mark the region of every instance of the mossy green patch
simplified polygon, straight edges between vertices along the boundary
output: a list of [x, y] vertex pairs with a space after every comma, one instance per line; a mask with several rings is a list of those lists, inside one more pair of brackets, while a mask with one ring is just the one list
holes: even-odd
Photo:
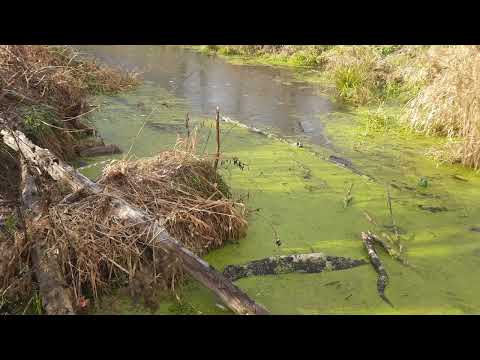
[[[329, 118], [322, 118], [328, 135], [337, 150], [336, 154], [352, 161], [356, 168], [373, 177], [372, 181], [325, 160], [332, 151], [314, 147], [298, 148], [222, 122], [222, 158], [226, 159], [235, 157], [245, 164], [243, 169], [226, 162], [220, 168], [223, 176], [232, 189], [232, 196], [244, 200], [253, 211], [249, 218], [249, 229], [245, 238], [208, 254], [204, 259], [221, 271], [227, 264], [239, 264], [269, 256], [316, 251], [353, 258], [365, 258], [366, 254], [360, 237], [360, 232], [370, 230], [378, 234], [393, 236], [392, 221], [386, 199], [386, 186], [390, 186], [392, 212], [407, 259], [413, 268], [406, 267], [384, 253], [380, 253], [391, 279], [386, 294], [396, 307], [392, 308], [379, 299], [376, 289], [376, 273], [372, 267], [364, 266], [343, 271], [334, 271], [317, 274], [288, 274], [240, 279], [236, 284], [275, 314], [347, 314], [476, 313], [480, 311], [480, 290], [473, 286], [478, 276], [476, 270], [480, 264], [480, 235], [468, 228], [479, 223], [480, 180], [476, 173], [460, 167], [439, 165], [423, 156], [423, 151], [439, 143], [442, 139], [428, 138], [400, 129], [388, 116], [395, 117], [395, 109], [385, 109], [386, 118], [371, 120], [360, 111], [331, 114]], [[180, 125], [186, 107], [168, 94], [158, 95], [158, 90], [146, 87], [124, 97], [104, 98], [104, 107], [93, 120], [106, 141], [120, 144], [126, 151], [144, 122], [143, 111], [134, 105], [141, 100], [147, 107], [159, 107], [151, 121]], [[130, 154], [138, 157], [152, 155], [159, 151], [171, 148], [182, 128], [156, 128], [145, 125]], [[201, 314], [223, 314], [212, 294], [193, 281], [182, 290], [182, 299], [188, 299], [188, 310], [163, 301], [159, 313], [191, 312], [191, 307]], [[214, 122], [204, 117], [191, 116], [191, 128], [197, 128], [198, 151], [210, 154], [215, 152]], [[345, 191], [352, 185], [353, 202], [344, 207]], [[423, 210], [419, 205], [443, 207], [448, 210], [436, 213]], [[417, 186], [421, 177], [428, 178], [428, 187]], [[176, 104], [169, 108], [158, 106], [162, 100]], [[114, 312], [125, 313], [132, 311], [121, 307]], [[365, 211], [375, 220], [373, 224], [365, 215]], [[379, 125], [366, 128], [369, 121]], [[89, 171], [88, 176], [96, 177], [94, 171]], [[278, 237], [282, 246], [275, 244]], [[136, 308], [138, 312], [150, 312]]]

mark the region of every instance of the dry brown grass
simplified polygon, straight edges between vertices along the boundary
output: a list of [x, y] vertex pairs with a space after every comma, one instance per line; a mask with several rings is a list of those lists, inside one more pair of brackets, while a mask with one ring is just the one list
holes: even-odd
[[105, 169], [102, 177], [99, 182], [120, 192], [122, 198], [156, 216], [166, 218], [166, 227], [171, 234], [197, 254], [203, 254], [209, 250], [222, 246], [227, 240], [237, 240], [244, 235], [247, 224], [245, 220], [245, 210], [243, 204], [229, 200], [230, 194], [229, 188], [215, 170], [210, 159], [206, 157], [199, 157], [194, 153], [195, 143], [195, 135], [186, 141], [180, 138], [174, 150], [160, 153], [157, 157], [135, 161], [118, 161], [113, 163]]
[[32, 289], [31, 274], [29, 271], [28, 252], [23, 233], [20, 231], [21, 227], [20, 215], [17, 210], [17, 203], [19, 194], [17, 182], [20, 175], [16, 157], [2, 144], [0, 144], [0, 310], [7, 302], [17, 302], [22, 299], [26, 293], [31, 293]]
[[[229, 198], [229, 189], [213, 168], [211, 159], [195, 155], [195, 135], [188, 140], [179, 140], [174, 150], [164, 152], [153, 158], [133, 161], [116, 161], [105, 168], [99, 183], [105, 187], [103, 194], [88, 194], [76, 202], [68, 204], [57, 201], [62, 197], [48, 190], [51, 203], [42, 221], [37, 222], [45, 225], [35, 233], [44, 233], [48, 251], [55, 253], [65, 279], [69, 288], [77, 301], [82, 297], [95, 299], [115, 288], [128, 286], [133, 297], [143, 296], [146, 305], [154, 305], [159, 292], [174, 291], [182, 282], [183, 275], [177, 259], [171, 257], [155, 244], [155, 235], [148, 224], [131, 224], [122, 222], [109, 211], [112, 198], [120, 197], [145, 211], [154, 220], [160, 220], [172, 236], [198, 255], [219, 247], [229, 240], [236, 240], [244, 236], [247, 224], [244, 205]], [[5, 276], [0, 292], [19, 279], [18, 266], [14, 266]], [[29, 244], [24, 244], [21, 253], [27, 254]], [[13, 251], [19, 250], [16, 246], [9, 248]], [[26, 257], [20, 256], [17, 261]]]
[[18, 127], [30, 135], [31, 139], [40, 146], [48, 148], [58, 156], [67, 159], [75, 156], [74, 146], [77, 135], [93, 133], [91, 127], [84, 124], [81, 116], [90, 110], [87, 103], [87, 95], [99, 92], [111, 92], [129, 89], [137, 84], [138, 80], [135, 74], [125, 73], [117, 69], [101, 66], [91, 59], [82, 58], [73, 48], [63, 46], [25, 45], [0, 45], [0, 118], [11, 127]]
[[85, 97], [95, 91], [110, 92], [128, 89], [135, 85], [137, 81], [135, 74], [130, 74], [108, 67], [101, 66], [94, 61], [80, 58], [79, 53], [70, 47], [62, 46], [20, 45], [0, 45], [0, 79], [3, 92], [18, 94], [51, 106], [59, 111], [66, 117], [80, 115], [85, 109]]
[[448, 157], [459, 160], [465, 165], [478, 169], [480, 165], [480, 49], [476, 46], [452, 46], [450, 47], [433, 47], [429, 53], [430, 84], [423, 89], [407, 106], [406, 118], [416, 130], [433, 135], [441, 135], [457, 141], [449, 144], [446, 150], [450, 155]]

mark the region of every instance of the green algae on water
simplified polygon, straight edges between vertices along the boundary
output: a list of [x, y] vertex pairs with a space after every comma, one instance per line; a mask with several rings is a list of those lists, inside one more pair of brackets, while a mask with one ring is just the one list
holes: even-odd
[[[477, 204], [480, 199], [480, 180], [474, 172], [457, 166], [439, 165], [423, 156], [422, 151], [438, 142], [406, 131], [393, 138], [389, 131], [371, 130], [365, 136], [365, 123], [361, 115], [352, 112], [332, 115], [324, 120], [326, 130], [340, 156], [350, 159], [360, 170], [375, 176], [376, 181], [371, 181], [324, 160], [313, 152], [326, 153], [325, 149], [312, 147], [308, 149], [296, 148], [234, 126], [222, 124], [222, 155], [224, 159], [235, 157], [246, 165], [243, 170], [224, 162], [221, 170], [232, 191], [232, 196], [246, 201], [249, 208], [257, 210], [250, 215], [247, 236], [236, 243], [229, 244], [204, 256], [210, 264], [221, 271], [226, 265], [243, 263], [268, 256], [317, 251], [332, 255], [356, 258], [366, 258], [360, 236], [361, 231], [389, 232], [390, 216], [385, 200], [385, 184], [392, 184], [391, 198], [396, 224], [405, 231], [400, 235], [409, 261], [417, 270], [406, 268], [386, 254], [380, 254], [391, 279], [387, 293], [395, 308], [385, 305], [376, 293], [376, 272], [369, 266], [318, 274], [290, 274], [240, 279], [236, 284], [275, 314], [436, 314], [477, 313], [480, 309], [480, 290], [473, 286], [478, 276], [474, 270], [480, 265], [480, 239], [478, 233], [467, 230], [473, 225], [478, 225], [480, 214]], [[107, 102], [93, 120], [106, 141], [119, 144], [127, 151], [141, 124], [144, 113], [134, 105], [141, 100], [148, 109], [161, 101], [171, 101], [171, 109], [161, 109], [152, 117], [153, 121], [172, 124], [184, 118], [186, 106], [168, 94], [161, 100], [152, 87], [117, 98], [103, 98]], [[181, 133], [181, 127], [160, 129], [145, 126], [132, 151], [132, 156], [148, 156], [170, 148]], [[182, 296], [197, 311], [204, 314], [221, 314], [226, 313], [215, 305], [217, 301], [211, 293], [192, 281], [182, 291]], [[198, 128], [198, 149], [211, 154], [215, 153], [214, 123], [205, 117], [191, 116], [192, 128]], [[344, 208], [345, 189], [355, 182], [355, 201]], [[187, 310], [174, 306], [161, 304], [159, 313], [176, 313]], [[432, 213], [419, 209], [418, 205], [446, 207], [448, 211]], [[427, 188], [417, 187], [418, 179], [423, 176], [432, 179]], [[364, 210], [373, 215], [380, 230], [365, 219]], [[281, 241], [281, 247], [274, 244], [277, 235]], [[460, 182], [454, 178], [454, 174], [468, 181]], [[89, 170], [88, 176], [96, 177], [94, 171]], [[337, 281], [336, 286], [325, 285]]]

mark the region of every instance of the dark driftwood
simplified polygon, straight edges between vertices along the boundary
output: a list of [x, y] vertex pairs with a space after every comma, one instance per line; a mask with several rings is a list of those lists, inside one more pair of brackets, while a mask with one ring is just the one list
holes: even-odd
[[235, 281], [241, 278], [260, 275], [276, 275], [296, 272], [303, 273], [319, 273], [325, 271], [343, 270], [366, 264], [366, 260], [360, 259], [361, 260], [335, 256], [331, 256], [320, 253], [311, 253], [307, 254], [297, 254], [282, 256], [274, 256], [254, 261], [241, 265], [228, 265], [225, 269], [223, 273], [229, 280]]
[[83, 157], [87, 157], [105, 155], [109, 155], [121, 153], [121, 149], [116, 145], [114, 144], [109, 144], [107, 145], [103, 145], [95, 146], [81, 150], [79, 154]]
[[374, 268], [378, 275], [377, 284], [377, 290], [381, 298], [391, 306], [393, 307], [393, 305], [390, 301], [385, 295], [385, 289], [389, 282], [389, 278], [387, 273], [383, 265], [374, 248], [374, 243], [375, 239], [370, 233], [366, 233], [362, 232], [361, 237], [364, 245], [366, 249], [371, 262]]
[[[230, 281], [204, 261], [184, 247], [175, 239], [170, 236], [164, 227], [162, 219], [153, 219], [146, 212], [113, 195], [110, 204], [110, 214], [121, 220], [150, 228], [149, 232], [154, 235], [151, 240], [151, 246], [160, 248], [180, 258], [185, 271], [212, 291], [233, 311], [238, 314], [268, 314], [267, 310], [262, 306], [256, 303]], [[3, 129], [0, 133], [3, 137], [4, 143], [18, 152], [17, 143], [27, 159], [47, 173], [55, 180], [64, 183], [70, 187], [74, 192], [84, 188], [93, 193], [102, 193], [104, 188], [80, 174], [67, 164], [54, 156], [50, 151], [40, 148], [29, 141], [23, 133], [16, 131], [15, 136]]]
[[[282, 137], [267, 131], [251, 126], [247, 125], [231, 119], [227, 117], [221, 117], [221, 120], [227, 123], [233, 124], [239, 127], [246, 129], [250, 131], [264, 136], [284, 143], [294, 147], [304, 148], [303, 144], [299, 142], [292, 142]], [[349, 170], [358, 175], [367, 177], [369, 180], [374, 181], [375, 179], [370, 175], [364, 173], [355, 167], [350, 160], [346, 159], [340, 157], [335, 155], [332, 155], [328, 157], [327, 161], [333, 163]], [[318, 153], [310, 149], [308, 150], [318, 157], [323, 157]]]
[[33, 243], [31, 254], [31, 258], [35, 275], [39, 284], [40, 293], [43, 308], [48, 315], [71, 315], [75, 314], [70, 294], [63, 278], [56, 258], [55, 249], [47, 249], [46, 245], [35, 227], [42, 216], [42, 211], [41, 198], [33, 176], [31, 174], [26, 162], [22, 158], [21, 165], [22, 189], [21, 196], [27, 229], [27, 233]]

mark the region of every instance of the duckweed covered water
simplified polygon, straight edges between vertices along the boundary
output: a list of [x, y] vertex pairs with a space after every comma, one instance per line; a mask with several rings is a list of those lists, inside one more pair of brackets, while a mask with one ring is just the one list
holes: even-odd
[[[439, 165], [422, 155], [429, 147], [441, 144], [441, 139], [427, 138], [395, 129], [391, 130], [366, 131], [365, 121], [359, 112], [330, 113], [315, 117], [336, 150], [313, 145], [300, 149], [222, 122], [222, 151], [225, 159], [236, 157], [248, 166], [243, 169], [223, 164], [222, 172], [237, 198], [242, 198], [254, 212], [250, 217], [248, 235], [235, 244], [230, 244], [205, 256], [206, 260], [219, 270], [230, 264], [237, 264], [273, 255], [315, 252], [358, 258], [367, 257], [359, 235], [363, 231], [392, 234], [391, 221], [386, 199], [386, 188], [389, 184], [393, 213], [408, 260], [415, 268], [407, 268], [379, 251], [391, 278], [386, 293], [394, 308], [382, 301], [376, 291], [376, 273], [369, 264], [348, 270], [315, 274], [291, 274], [246, 278], [236, 284], [275, 314], [449, 314], [478, 313], [480, 309], [480, 290], [475, 285], [480, 263], [480, 233], [469, 230], [474, 226], [480, 226], [480, 211], [476, 205], [480, 199], [480, 179], [476, 173], [458, 166]], [[114, 97], [99, 97], [95, 101], [103, 107], [91, 119], [106, 142], [117, 143], [127, 152], [143, 123], [145, 124], [131, 151], [137, 157], [149, 156], [172, 147], [178, 134], [185, 135], [184, 116], [190, 105], [154, 83], [147, 83], [137, 90]], [[179, 293], [181, 303], [172, 298], [163, 299], [156, 313], [227, 314], [231, 312], [219, 308], [214, 296], [191, 280]], [[198, 150], [213, 154], [215, 146], [213, 122], [205, 116], [192, 116], [192, 125], [198, 129]], [[99, 313], [150, 313], [120, 293], [105, 299]], [[335, 150], [335, 155], [350, 159], [357, 168], [375, 179], [370, 180], [325, 160]], [[98, 175], [102, 164], [81, 171], [93, 178]], [[348, 207], [344, 207], [344, 197], [353, 182], [352, 200]], [[418, 186], [421, 178], [429, 179], [426, 187]], [[376, 226], [366, 219], [365, 211], [375, 220]], [[91, 163], [108, 159], [101, 157], [87, 160]], [[276, 246], [277, 235], [281, 241], [281, 246]]]

